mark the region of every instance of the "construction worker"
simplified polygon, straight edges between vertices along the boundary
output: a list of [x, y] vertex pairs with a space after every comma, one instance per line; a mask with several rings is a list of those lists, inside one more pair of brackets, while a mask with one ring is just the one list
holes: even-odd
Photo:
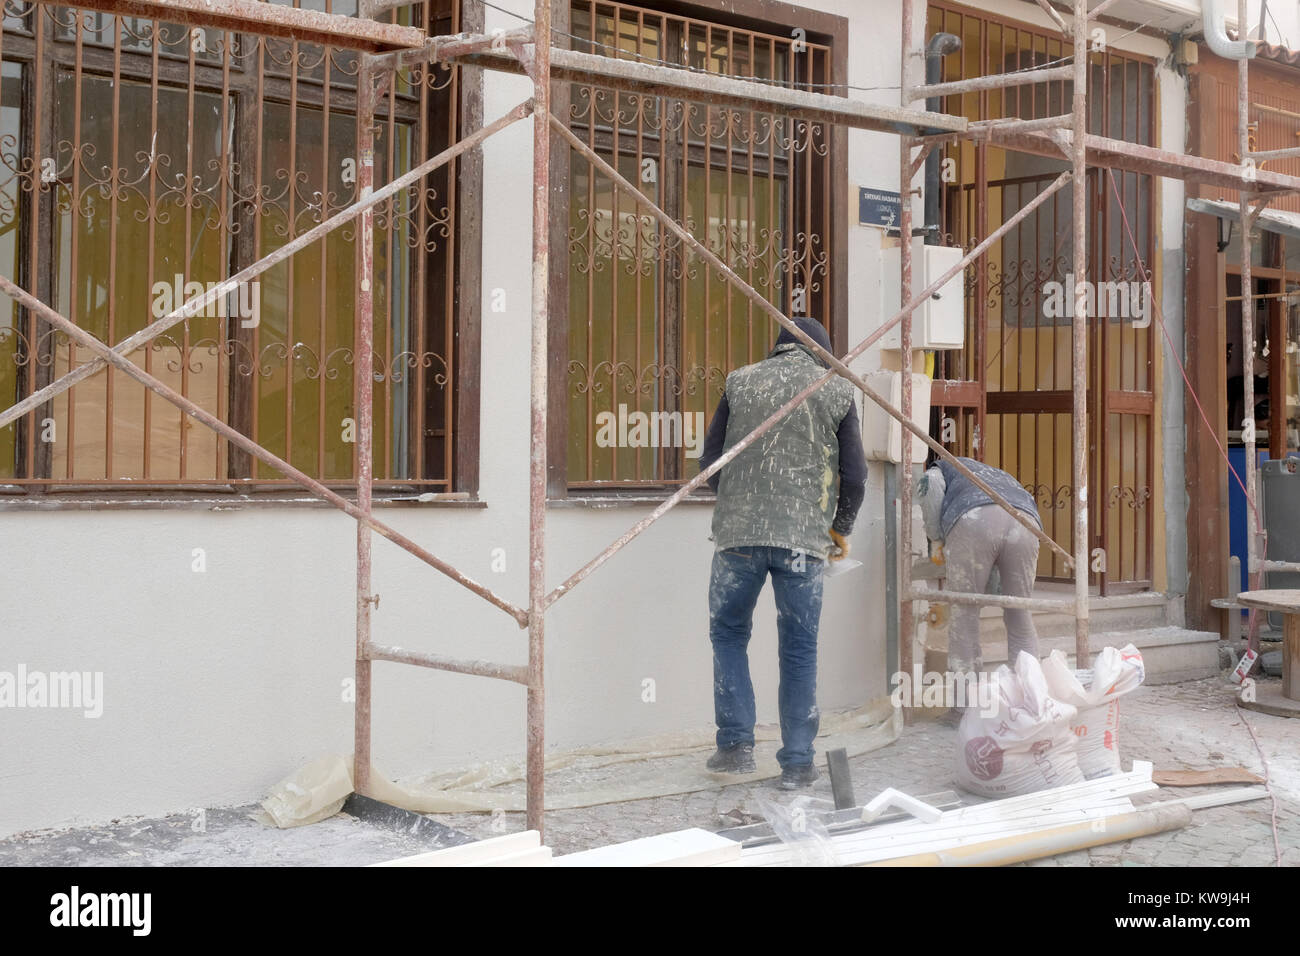
[[[709, 770], [731, 773], [753, 773], [755, 703], [747, 651], [756, 601], [767, 577], [771, 575], [778, 614], [779, 708], [782, 745], [776, 756], [782, 769], [781, 786], [787, 790], [809, 786], [817, 779], [813, 743], [820, 724], [816, 701], [817, 649], [824, 563], [848, 556], [848, 540], [865, 492], [866, 464], [852, 385], [836, 376], [709, 479], [718, 496], [712, 523], [714, 550], [709, 594], [717, 752], [706, 762]], [[826, 371], [826, 364], [784, 328], [767, 359], [731, 372], [706, 436], [699, 464], [703, 470]], [[824, 328], [815, 319], [800, 317], [793, 321], [828, 352], [831, 344]]]
[[[986, 593], [997, 590], [1006, 595], [1028, 597], [1032, 594], [1040, 540], [947, 460], [939, 460], [925, 471], [916, 488], [927, 537], [938, 546], [945, 570], [945, 589], [967, 593]], [[948, 670], [956, 675], [978, 672], [983, 665], [979, 635], [979, 606], [954, 604], [948, 631]], [[992, 466], [966, 457], [958, 460], [1041, 529], [1041, 521], [1034, 498], [1014, 476]], [[1003, 608], [1008, 645], [1008, 660], [1014, 662], [1022, 649], [1037, 657], [1040, 649], [1030, 610]], [[960, 714], [949, 710], [946, 719], [950, 723]]]

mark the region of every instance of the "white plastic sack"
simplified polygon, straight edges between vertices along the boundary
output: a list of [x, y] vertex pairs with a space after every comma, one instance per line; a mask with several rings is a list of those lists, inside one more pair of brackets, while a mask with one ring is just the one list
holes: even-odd
[[1075, 708], [1054, 699], [1049, 692], [1040, 663], [1028, 652], [1020, 652], [1013, 671], [1003, 665], [994, 673], [997, 712], [985, 718], [976, 707], [966, 710], [958, 730], [957, 783], [966, 790], [991, 798], [1020, 795], [1083, 781], [1077, 757], [1077, 739], [1069, 727], [1076, 714]]
[[1122, 648], [1106, 647], [1100, 652], [1092, 670], [1071, 670], [1065, 655], [1057, 649], [1042, 665], [1050, 694], [1057, 699], [1076, 708], [1077, 714], [1071, 729], [1079, 740], [1078, 761], [1084, 776], [1089, 779], [1122, 773], [1118, 742], [1119, 698], [1141, 684], [1144, 678], [1144, 664], [1140, 651], [1131, 643]]

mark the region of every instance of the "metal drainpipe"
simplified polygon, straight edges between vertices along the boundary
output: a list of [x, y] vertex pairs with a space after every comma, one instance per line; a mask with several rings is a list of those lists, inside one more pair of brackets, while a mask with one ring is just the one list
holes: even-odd
[[1202, 18], [1204, 38], [1207, 44], [1216, 55], [1231, 60], [1251, 59], [1256, 56], [1257, 44], [1247, 38], [1248, 28], [1243, 17], [1238, 17], [1238, 39], [1234, 41], [1229, 39], [1226, 28], [1226, 20], [1228, 12], [1228, 0], [1202, 0]]
[[[941, 237], [939, 222], [940, 208], [940, 150], [933, 148], [925, 160], [924, 205], [925, 244], [939, 245]], [[961, 47], [961, 40], [957, 35], [941, 32], [931, 37], [926, 50], [926, 85], [932, 85], [942, 81], [942, 58], [958, 51]], [[931, 97], [926, 100], [926, 111], [941, 112], [941, 97]]]

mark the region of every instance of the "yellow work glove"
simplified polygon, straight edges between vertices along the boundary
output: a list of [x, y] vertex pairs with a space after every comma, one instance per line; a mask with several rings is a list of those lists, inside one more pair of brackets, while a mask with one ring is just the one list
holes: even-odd
[[935, 544], [931, 559], [932, 563], [938, 566], [943, 566], [945, 562], [943, 542]]
[[828, 554], [828, 561], [833, 562], [841, 560], [849, 555], [850, 551], [850, 545], [846, 538], [833, 529], [828, 532], [835, 546]]

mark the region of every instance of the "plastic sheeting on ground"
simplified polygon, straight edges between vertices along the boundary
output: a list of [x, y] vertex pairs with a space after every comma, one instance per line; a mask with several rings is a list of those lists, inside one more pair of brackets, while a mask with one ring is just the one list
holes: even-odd
[[[711, 773], [703, 765], [714, 748], [714, 728], [657, 735], [614, 746], [580, 748], [546, 755], [546, 809], [565, 809], [699, 791], [774, 777], [781, 773], [774, 757], [781, 744], [778, 724], [756, 726], [756, 773], [741, 776]], [[369, 797], [420, 813], [521, 811], [526, 808], [523, 760], [489, 762], [459, 770], [428, 775], [400, 785], [373, 770]], [[269, 822], [281, 827], [303, 825], [336, 813], [352, 789], [352, 757], [323, 755], [277, 785], [263, 804]], [[901, 714], [886, 697], [850, 711], [824, 714], [816, 744], [820, 758], [831, 749], [845, 748], [852, 757], [884, 747], [898, 738], [902, 727]]]

